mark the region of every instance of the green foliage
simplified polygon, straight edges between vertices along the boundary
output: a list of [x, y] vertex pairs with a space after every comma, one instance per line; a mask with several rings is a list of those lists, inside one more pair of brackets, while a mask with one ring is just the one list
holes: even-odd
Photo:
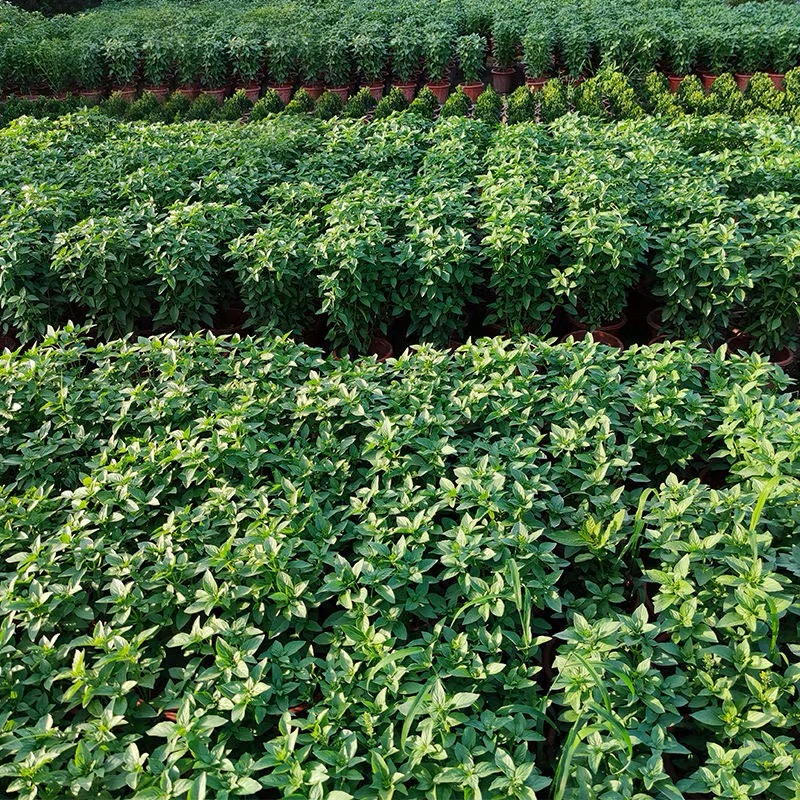
[[163, 117], [166, 122], [179, 122], [187, 118], [193, 102], [186, 96], [178, 92], [174, 92], [166, 100], [163, 107]]
[[291, 100], [286, 107], [286, 113], [291, 114], [305, 114], [312, 113], [315, 108], [315, 102], [311, 96], [302, 88], [297, 90]]
[[532, 120], [536, 113], [536, 103], [533, 95], [527, 86], [521, 86], [514, 90], [508, 99], [507, 106], [507, 120], [509, 124], [515, 124]]
[[469, 84], [478, 82], [480, 78], [480, 72], [483, 66], [486, 48], [486, 42], [484, 38], [475, 32], [458, 38], [456, 42], [456, 51], [459, 63], [464, 76], [464, 82]]
[[250, 112], [254, 105], [247, 97], [246, 93], [243, 89], [239, 89], [230, 97], [226, 99], [217, 113], [217, 118], [221, 120], [235, 121], [240, 119]]
[[391, 58], [392, 71], [395, 79], [401, 83], [409, 83], [416, 82], [420, 68], [423, 55], [423, 41], [416, 25], [412, 22], [405, 22], [397, 25], [395, 33], [390, 40], [389, 47]]
[[474, 111], [474, 117], [488, 124], [493, 125], [499, 124], [501, 120], [502, 110], [502, 99], [498, 93], [490, 86], [480, 94], [475, 104]]
[[409, 104], [405, 96], [400, 89], [396, 87], [392, 87], [387, 95], [380, 99], [375, 107], [374, 114], [375, 119], [382, 119], [388, 117], [393, 113], [403, 111], [407, 109]]
[[446, 80], [449, 67], [454, 55], [454, 41], [453, 29], [447, 24], [431, 26], [425, 33], [423, 46], [425, 69], [425, 73], [429, 82], [436, 83]]
[[144, 92], [140, 97], [128, 105], [125, 111], [125, 118], [129, 120], [136, 121], [142, 120], [157, 121], [161, 119], [164, 110], [155, 97], [151, 92]]
[[250, 119], [254, 121], [265, 119], [271, 114], [279, 113], [284, 110], [284, 105], [277, 92], [273, 89], [268, 89], [263, 96], [254, 104], [250, 114]]
[[380, 26], [372, 22], [367, 22], [362, 25], [352, 42], [352, 49], [357, 70], [364, 81], [370, 84], [382, 82], [388, 59], [388, 44], [384, 33]]
[[[5, 456], [0, 477], [3, 752], [0, 789], [6, 796], [63, 799], [65, 786], [103, 798], [293, 797], [319, 786], [320, 797], [462, 798], [466, 793], [492, 798], [741, 796], [790, 797], [797, 791], [798, 566], [796, 540], [800, 408], [779, 390], [786, 380], [757, 357], [733, 359], [689, 345], [616, 351], [593, 344], [486, 340], [451, 355], [425, 347], [389, 363], [328, 359], [285, 338], [160, 337], [93, 346], [81, 332], [66, 328], [25, 353], [0, 357]], [[724, 486], [713, 490], [694, 477], [711, 452], [728, 474]]]
[[532, 22], [523, 39], [523, 60], [526, 74], [529, 78], [538, 79], [547, 75], [552, 68], [553, 48], [553, 33], [542, 19]]
[[738, 118], [743, 117], [747, 109], [747, 103], [733, 76], [729, 72], [721, 75], [716, 79], [711, 87], [705, 106], [707, 113], [723, 113]]
[[472, 105], [472, 102], [463, 90], [460, 84], [449, 96], [440, 110], [440, 117], [446, 118], [459, 116], [464, 117], [468, 115]]
[[343, 108], [343, 104], [340, 96], [330, 91], [325, 91], [317, 101], [315, 115], [322, 119], [330, 119], [342, 113]]
[[493, 49], [492, 53], [494, 61], [497, 67], [505, 69], [512, 68], [516, 63], [521, 43], [517, 20], [501, 18], [495, 22], [492, 32]]
[[201, 93], [191, 103], [191, 105], [186, 115], [186, 119], [191, 120], [209, 120], [215, 118], [218, 114], [220, 110], [220, 106], [215, 98], [205, 93]]
[[126, 116], [131, 103], [127, 100], [118, 92], [113, 92], [107, 100], [102, 103], [101, 107], [104, 113], [111, 117], [122, 118]]
[[788, 97], [786, 93], [778, 90], [771, 79], [765, 73], [755, 73], [750, 80], [747, 89], [747, 98], [755, 109], [767, 111], [771, 113], [782, 113]]
[[546, 82], [539, 93], [540, 107], [540, 115], [542, 122], [552, 122], [568, 112], [567, 95], [566, 88], [561, 82], [556, 79], [552, 79]]
[[409, 106], [409, 111], [430, 120], [434, 118], [436, 112], [439, 107], [438, 101], [432, 91], [426, 87], [421, 89]]
[[363, 119], [369, 111], [375, 108], [377, 102], [373, 96], [367, 88], [363, 87], [354, 95], [349, 98], [343, 109], [342, 115], [347, 118], [354, 119]]
[[688, 75], [682, 81], [676, 94], [677, 100], [681, 107], [688, 113], [693, 114], [704, 113], [706, 106], [706, 96], [699, 78], [695, 75]]
[[642, 86], [642, 106], [644, 111], [651, 114], [667, 117], [676, 117], [683, 113], [676, 97], [669, 89], [667, 78], [656, 72], [651, 72], [646, 77]]

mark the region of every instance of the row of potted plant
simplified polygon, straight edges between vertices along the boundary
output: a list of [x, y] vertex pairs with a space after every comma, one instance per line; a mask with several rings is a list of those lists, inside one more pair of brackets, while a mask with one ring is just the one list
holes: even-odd
[[[230, 302], [241, 303], [252, 324], [297, 330], [324, 317], [330, 344], [365, 349], [373, 335], [394, 325], [442, 344], [462, 336], [473, 317], [489, 315], [506, 330], [547, 330], [559, 305], [590, 330], [608, 327], [624, 312], [636, 285], [662, 302], [664, 331], [718, 343], [736, 329], [750, 335], [764, 352], [797, 345], [798, 329], [796, 220], [800, 207], [794, 171], [796, 128], [777, 117], [741, 122], [719, 116], [629, 120], [623, 125], [568, 114], [549, 126], [522, 124], [506, 129], [455, 116], [433, 123], [414, 113], [364, 125], [359, 121], [322, 122], [290, 115], [260, 126], [228, 127], [183, 125], [121, 128], [96, 114], [65, 118], [57, 127], [72, 132], [53, 141], [48, 122], [22, 121], [4, 132], [6, 189], [0, 200], [0, 310], [5, 327], [25, 340], [78, 313], [109, 337], [135, 328], [212, 326]], [[737, 160], [721, 165], [716, 152], [735, 147]]]
[[626, 4], [596, 1], [577, 10], [536, 5], [518, 9], [501, 4], [491, 6], [478, 21], [465, 12], [425, 16], [414, 2], [370, 16], [359, 4], [343, 10], [330, 2], [301, 21], [283, 9], [266, 25], [253, 9], [210, 10], [205, 6], [178, 17], [158, 5], [137, 15], [127, 10], [102, 10], [77, 17], [47, 21], [32, 15], [30, 25], [0, 21], [0, 91], [34, 94], [44, 92], [127, 90], [134, 85], [159, 93], [169, 89], [219, 91], [233, 83], [254, 93], [256, 85], [303, 86], [313, 95], [323, 87], [342, 92], [356, 82], [367, 87], [429, 85], [435, 94], [452, 81], [469, 86], [490, 77], [496, 91], [506, 94], [524, 79], [534, 85], [560, 74], [577, 80], [609, 63], [617, 63], [625, 72], [639, 77], [655, 69], [677, 78], [697, 71], [709, 84], [715, 74], [736, 72], [743, 87], [754, 72], [767, 72], [779, 86], [782, 74], [800, 63], [800, 17], [791, 5], [771, 1], [731, 9], [708, 2], [688, 10], [656, 4], [646, 18]]

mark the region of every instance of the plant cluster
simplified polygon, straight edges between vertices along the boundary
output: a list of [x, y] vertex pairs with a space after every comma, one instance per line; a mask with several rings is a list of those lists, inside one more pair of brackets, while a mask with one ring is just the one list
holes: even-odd
[[187, 331], [212, 324], [232, 301], [242, 302], [252, 324], [300, 331], [324, 312], [331, 345], [365, 347], [375, 333], [397, 324], [416, 336], [442, 344], [463, 336], [471, 315], [489, 313], [508, 330], [546, 330], [560, 305], [592, 327], [609, 323], [625, 311], [631, 289], [644, 281], [663, 303], [664, 333], [718, 343], [738, 327], [766, 351], [796, 344], [800, 319], [797, 222], [800, 217], [800, 187], [796, 181], [798, 128], [776, 117], [736, 121], [726, 117], [645, 118], [612, 123], [567, 114], [548, 127], [527, 122], [506, 127], [454, 115], [432, 123], [424, 113], [396, 114], [389, 104], [406, 102], [399, 90], [378, 104], [375, 121], [321, 120], [292, 114], [247, 126], [194, 123], [166, 126], [115, 123], [94, 111], [50, 122], [22, 118], [0, 132], [0, 180], [0, 312], [3, 329], [26, 341], [69, 319], [92, 322], [103, 336], [164, 327]]
[[487, 74], [487, 66], [509, 70], [521, 61], [531, 79], [561, 74], [576, 78], [613, 63], [637, 78], [659, 68], [680, 76], [700, 71], [753, 73], [758, 71], [783, 73], [800, 64], [800, 13], [796, 4], [772, 0], [733, 6], [721, 0], [701, 0], [685, 5], [662, 0], [594, 0], [556, 5], [545, 0], [500, 0], [440, 4], [433, 9], [421, 0], [365, 2], [330, 0], [299, 5], [283, 0], [266, 4], [257, 0], [197, 0], [187, 6], [164, 0], [151, 0], [147, 3], [118, 3], [72, 17], [47, 18], [6, 5], [0, 10], [0, 89], [11, 92], [121, 87], [131, 84], [200, 83], [206, 88], [221, 88], [228, 80], [345, 85], [355, 78], [367, 85], [383, 83], [388, 76], [400, 83], [447, 80], [453, 68], [462, 73], [454, 78], [473, 84]]
[[[800, 565], [795, 541], [800, 493], [800, 406], [779, 392], [785, 378], [758, 357], [732, 358], [688, 346], [639, 347], [622, 354], [594, 344], [485, 340], [450, 355], [425, 347], [391, 362], [324, 360], [319, 352], [283, 339], [154, 338], [92, 346], [82, 332], [67, 327], [25, 353], [0, 355], [3, 455], [0, 471], [0, 700], [0, 793], [21, 799], [218, 797], [421, 798], [738, 797], [792, 798], [800, 787], [798, 715]], [[728, 476], [715, 490], [695, 476], [710, 459]]]

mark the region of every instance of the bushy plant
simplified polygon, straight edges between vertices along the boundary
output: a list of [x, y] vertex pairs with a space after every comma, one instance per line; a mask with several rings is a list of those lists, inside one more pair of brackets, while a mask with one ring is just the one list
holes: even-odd
[[315, 102], [311, 96], [301, 87], [293, 96], [291, 100], [286, 106], [286, 112], [290, 114], [297, 114], [312, 113], [315, 108]]
[[674, 117], [683, 113], [675, 95], [669, 91], [667, 79], [661, 73], [651, 72], [646, 77], [642, 85], [641, 93], [643, 108], [647, 113], [668, 117]]
[[172, 49], [165, 37], [158, 35], [150, 35], [143, 41], [141, 46], [143, 63], [143, 75], [146, 82], [152, 86], [161, 86], [166, 82], [172, 68], [173, 54]]
[[566, 89], [562, 82], [555, 78], [546, 82], [538, 94], [538, 99], [540, 103], [539, 111], [542, 122], [551, 122], [567, 113], [569, 109], [567, 99]]
[[106, 39], [104, 47], [104, 54], [110, 78], [116, 86], [123, 87], [132, 84], [136, 78], [139, 65], [139, 50], [132, 36]]
[[118, 90], [111, 94], [109, 98], [101, 104], [102, 111], [110, 117], [121, 118], [125, 116], [131, 103], [123, 97]]
[[215, 118], [220, 109], [218, 102], [211, 96], [205, 93], [201, 93], [198, 97], [193, 100], [189, 109], [186, 115], [186, 119], [191, 120], [209, 120]]
[[533, 95], [527, 86], [520, 86], [509, 96], [507, 106], [507, 123], [514, 124], [532, 120], [536, 112], [536, 103]]
[[772, 80], [766, 74], [757, 72], [752, 77], [747, 88], [746, 97], [755, 109], [767, 111], [771, 113], [780, 113], [784, 111], [787, 100], [787, 95], [776, 88]]
[[389, 116], [393, 113], [403, 111], [408, 108], [409, 103], [402, 91], [396, 87], [392, 87], [387, 95], [380, 99], [375, 107], [374, 114], [375, 119], [381, 119]]
[[352, 119], [360, 119], [366, 116], [368, 112], [375, 108], [378, 102], [367, 88], [363, 87], [354, 95], [349, 98], [343, 109], [342, 114], [344, 117]]
[[285, 107], [277, 92], [273, 89], [268, 89], [263, 96], [254, 104], [249, 118], [254, 121], [260, 120], [265, 118], [272, 114], [279, 113], [284, 110]]
[[421, 65], [423, 54], [423, 42], [415, 24], [405, 24], [398, 26], [390, 41], [390, 49], [392, 69], [395, 80], [402, 83], [408, 83], [416, 81]]
[[423, 51], [426, 77], [430, 83], [439, 83], [445, 80], [448, 76], [450, 64], [453, 58], [453, 49], [454, 37], [452, 28], [446, 24], [430, 26], [424, 33]]
[[479, 82], [480, 78], [480, 73], [483, 68], [486, 50], [486, 40], [476, 32], [458, 38], [456, 42], [456, 51], [458, 59], [464, 78], [464, 83], [471, 84]]
[[492, 55], [496, 67], [503, 69], [512, 68], [516, 63], [521, 42], [517, 21], [509, 18], [499, 18], [494, 24], [492, 30], [493, 51]]
[[536, 20], [530, 25], [523, 40], [523, 59], [526, 75], [530, 78], [537, 79], [547, 76], [552, 67], [553, 49], [553, 38], [552, 31], [546, 22]]
[[382, 82], [387, 65], [389, 50], [385, 34], [380, 24], [370, 21], [362, 26], [352, 40], [352, 48], [354, 60], [358, 71], [363, 81], [370, 85]]
[[230, 97], [225, 100], [222, 106], [217, 113], [217, 118], [221, 120], [230, 121], [235, 121], [240, 119], [250, 112], [253, 107], [253, 102], [248, 99], [246, 93], [243, 89], [239, 89]]
[[163, 117], [166, 122], [178, 122], [186, 119], [191, 108], [192, 102], [187, 96], [179, 92], [174, 92], [168, 97], [163, 106]]
[[267, 59], [269, 80], [276, 85], [287, 85], [291, 82], [296, 70], [300, 47], [286, 31], [279, 34], [267, 41]]
[[795, 109], [800, 107], [800, 67], [796, 67], [786, 72], [784, 79], [784, 89], [786, 106], [790, 109]]
[[459, 84], [454, 92], [450, 94], [440, 111], [440, 117], [445, 118], [450, 117], [461, 116], [465, 117], [469, 114], [472, 104], [470, 99]]
[[724, 113], [736, 118], [741, 118], [745, 114], [747, 107], [745, 98], [731, 73], [724, 73], [715, 80], [709, 92], [705, 105], [706, 113]]
[[481, 120], [490, 125], [497, 125], [501, 120], [503, 102], [501, 97], [490, 85], [480, 94], [475, 104], [474, 111], [474, 117]]
[[150, 92], [144, 92], [141, 96], [130, 104], [125, 111], [125, 118], [129, 120], [148, 120], [153, 122], [162, 120], [164, 110], [154, 95]]
[[315, 112], [316, 116], [322, 119], [330, 119], [342, 113], [343, 107], [343, 103], [339, 95], [329, 91], [325, 91], [320, 97], [317, 102]]
[[264, 67], [266, 56], [266, 44], [256, 30], [247, 30], [230, 38], [227, 44], [231, 64], [234, 75], [240, 80], [246, 82], [256, 81]]
[[706, 96], [701, 82], [698, 76], [694, 75], [687, 75], [681, 82], [675, 97], [683, 110], [690, 114], [704, 113], [706, 105]]
[[432, 91], [426, 87], [423, 87], [411, 103], [408, 110], [412, 113], [416, 114], [430, 120], [434, 119], [435, 113], [439, 107], [438, 101]]

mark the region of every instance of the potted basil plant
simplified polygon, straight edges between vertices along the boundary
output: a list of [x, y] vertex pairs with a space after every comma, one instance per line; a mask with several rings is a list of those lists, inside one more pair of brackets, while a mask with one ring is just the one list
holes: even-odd
[[478, 34], [474, 33], [459, 37], [456, 43], [456, 51], [458, 59], [464, 78], [462, 88], [473, 103], [483, 90], [484, 86], [480, 79], [480, 73], [483, 68], [486, 49], [486, 40]]

